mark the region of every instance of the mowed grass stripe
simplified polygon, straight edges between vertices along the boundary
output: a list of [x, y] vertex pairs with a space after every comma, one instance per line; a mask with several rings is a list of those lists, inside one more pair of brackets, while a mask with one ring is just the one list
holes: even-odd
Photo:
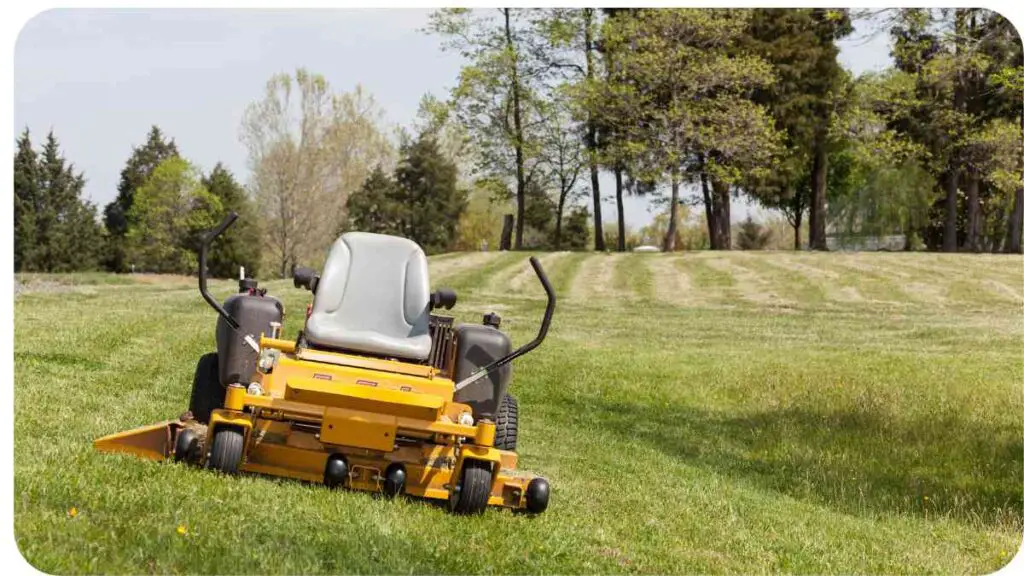
[[428, 267], [431, 280], [432, 288], [442, 286], [437, 282], [444, 282], [464, 272], [470, 271], [485, 265], [497, 258], [500, 253], [494, 252], [461, 252], [429, 257], [428, 262]]
[[497, 253], [478, 253], [482, 254], [495, 254], [484, 258], [467, 255], [468, 261], [444, 278], [444, 285], [455, 289], [458, 294], [479, 291], [485, 291], [489, 283], [496, 274], [500, 274], [516, 264], [523, 255], [513, 252], [499, 252]]
[[880, 305], [901, 306], [916, 303], [899, 286], [903, 283], [904, 279], [886, 272], [877, 266], [871, 264], [859, 254], [836, 253], [822, 256], [816, 262], [817, 267], [835, 272], [838, 276], [838, 283], [844, 287], [852, 287], [867, 301], [866, 305]]
[[648, 265], [656, 300], [674, 306], [693, 306], [703, 301], [702, 296], [695, 288], [689, 274], [681, 265], [683, 258], [664, 254], [654, 254], [644, 260]]
[[777, 294], [783, 301], [797, 302], [801, 305], [816, 305], [830, 300], [820, 279], [823, 275], [816, 269], [802, 262], [791, 260], [780, 254], [769, 253], [738, 253], [729, 255], [735, 262], [753, 271], [758, 279], [757, 284], [764, 287], [771, 294]]
[[790, 306], [793, 302], [780, 296], [755, 268], [759, 266], [755, 263], [745, 262], [741, 265], [734, 261], [733, 255], [715, 255], [719, 257], [707, 257], [707, 265], [723, 273], [730, 275], [733, 280], [730, 286], [734, 302], [741, 304], [761, 306]]
[[616, 290], [633, 298], [651, 299], [654, 295], [654, 279], [647, 261], [658, 256], [656, 254], [622, 254], [615, 262], [613, 281]]
[[731, 274], [709, 265], [708, 260], [693, 253], [686, 253], [675, 262], [675, 266], [689, 277], [693, 291], [701, 295], [700, 302], [716, 305], [728, 305], [732, 306], [740, 303], [739, 299], [734, 290], [735, 280]]
[[560, 270], [565, 263], [565, 259], [570, 256], [571, 252], [555, 252], [544, 254], [530, 255], [524, 254], [520, 265], [514, 268], [515, 274], [510, 277], [496, 278], [498, 286], [491, 285], [492, 290], [499, 292], [503, 290], [508, 293], [525, 297], [545, 298], [545, 293], [530, 262], [529, 257], [533, 256], [537, 258], [550, 282], [553, 275], [557, 278]]
[[559, 301], [566, 301], [573, 282], [580, 269], [583, 262], [590, 254], [583, 252], [571, 252], [560, 258], [553, 270], [549, 270], [543, 262], [546, 272]]
[[630, 298], [631, 293], [625, 284], [616, 281], [616, 268], [618, 264], [626, 255], [622, 254], [595, 253], [586, 258], [582, 263], [578, 272], [570, 287], [569, 298], [583, 304], [589, 304], [596, 301], [607, 300], [618, 300]]

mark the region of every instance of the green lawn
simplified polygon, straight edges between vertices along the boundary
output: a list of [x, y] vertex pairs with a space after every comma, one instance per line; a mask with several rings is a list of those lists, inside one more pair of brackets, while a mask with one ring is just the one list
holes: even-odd
[[[473, 518], [451, 516], [440, 506], [414, 500], [392, 501], [290, 481], [251, 476], [228, 478], [192, 468], [95, 453], [90, 443], [97, 436], [177, 416], [186, 408], [194, 362], [213, 346], [214, 313], [202, 302], [192, 280], [69, 275], [22, 277], [15, 307], [15, 535], [24, 557], [43, 572], [197, 573], [689, 572], [991, 572], [1008, 562], [1020, 546], [1024, 519], [1024, 261], [1021, 257], [923, 254], [686, 253], [679, 255], [544, 254], [543, 258], [561, 299], [546, 345], [516, 364], [512, 389], [520, 403], [520, 465], [548, 477], [554, 489], [550, 509], [536, 518], [495, 509]], [[434, 284], [457, 288], [459, 318], [475, 322], [490, 309], [500, 312], [517, 343], [531, 337], [543, 306], [542, 291], [529, 274], [524, 253], [448, 255], [432, 261]], [[277, 280], [266, 285], [287, 304], [289, 336], [299, 329], [308, 294]], [[230, 282], [214, 285], [221, 298], [231, 292]]]

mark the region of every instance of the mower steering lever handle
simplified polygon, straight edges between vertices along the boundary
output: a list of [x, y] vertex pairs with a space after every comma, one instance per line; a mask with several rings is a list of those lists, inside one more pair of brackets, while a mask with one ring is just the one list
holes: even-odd
[[239, 330], [239, 324], [221, 305], [208, 291], [207, 287], [206, 268], [207, 254], [210, 244], [238, 219], [238, 215], [236, 211], [230, 211], [221, 223], [216, 227], [203, 236], [200, 246], [198, 279], [200, 292], [204, 299], [229, 325], [233, 330]]
[[529, 260], [547, 295], [547, 303], [542, 321], [537, 336], [531, 341], [507, 355], [495, 361], [455, 384], [455, 392], [480, 379], [485, 377], [495, 370], [507, 364], [513, 360], [532, 351], [543, 342], [549, 329], [556, 304], [556, 295], [539, 261], [535, 256], [531, 256]]

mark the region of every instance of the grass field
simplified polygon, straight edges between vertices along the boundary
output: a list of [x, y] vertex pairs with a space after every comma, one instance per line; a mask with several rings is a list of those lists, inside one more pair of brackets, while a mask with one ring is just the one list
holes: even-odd
[[[195, 360], [213, 347], [213, 316], [188, 278], [82, 276], [22, 277], [15, 304], [15, 533], [21, 552], [45, 572], [287, 572], [445, 573], [450, 572], [990, 572], [1007, 563], [1020, 547], [1024, 520], [1024, 259], [994, 255], [714, 253], [604, 255], [575, 253], [541, 255], [561, 300], [546, 344], [515, 366], [512, 390], [520, 399], [520, 464], [551, 479], [552, 507], [538, 518], [495, 510], [473, 518], [453, 517], [437, 506], [414, 500], [396, 501], [264, 477], [225, 478], [198, 469], [94, 453], [90, 441], [101, 435], [177, 416], [185, 409]], [[448, 254], [430, 259], [434, 286], [449, 285], [459, 292], [458, 316], [474, 323], [488, 310], [500, 312], [517, 343], [532, 337], [544, 298], [521, 254]], [[287, 335], [298, 331], [308, 295], [276, 280], [267, 284], [288, 306]], [[215, 292], [226, 297], [232, 284], [220, 281]]]

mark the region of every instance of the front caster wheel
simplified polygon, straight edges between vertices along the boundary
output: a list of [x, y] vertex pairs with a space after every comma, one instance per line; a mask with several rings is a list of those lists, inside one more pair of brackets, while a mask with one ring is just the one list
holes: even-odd
[[550, 494], [550, 487], [547, 481], [543, 478], [534, 478], [528, 485], [526, 492], [526, 506], [528, 511], [535, 514], [543, 513], [547, 508]]
[[242, 458], [244, 447], [244, 434], [238, 427], [221, 425], [217, 427], [212, 444], [211, 452], [209, 458], [209, 466], [215, 470], [228, 474], [233, 474], [237, 472]]
[[492, 463], [478, 460], [464, 460], [461, 476], [449, 500], [450, 509], [457, 514], [471, 515], [482, 513], [486, 507], [489, 499], [492, 481]]
[[200, 444], [198, 435], [193, 431], [187, 428], [179, 431], [175, 440], [174, 459], [177, 462], [196, 463], [199, 459], [199, 450]]

